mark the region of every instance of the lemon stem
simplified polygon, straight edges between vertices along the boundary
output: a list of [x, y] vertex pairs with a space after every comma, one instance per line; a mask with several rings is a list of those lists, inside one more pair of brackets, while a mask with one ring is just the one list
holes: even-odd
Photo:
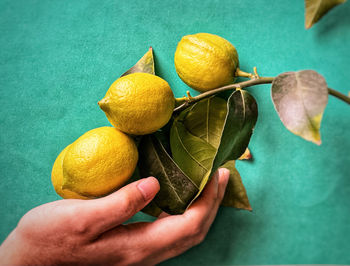
[[254, 78], [259, 78], [259, 76], [257, 72], [257, 67], [255, 67], [253, 68], [254, 74]]
[[190, 93], [190, 91], [186, 91], [187, 97], [185, 97], [189, 100], [191, 100], [193, 98]]
[[187, 96], [186, 96], [179, 98], [175, 98], [176, 102], [180, 104], [187, 101], [191, 101], [194, 97], [191, 96], [190, 91], [186, 91]]
[[235, 74], [236, 77], [241, 77], [252, 78], [254, 75], [251, 73], [245, 72], [243, 71], [239, 68], [237, 68]]
[[243, 71], [239, 68], [236, 69], [235, 76], [238, 77], [243, 77], [253, 79], [258, 79], [259, 77], [258, 73], [257, 72], [257, 67], [254, 67], [253, 70], [254, 73], [248, 73]]

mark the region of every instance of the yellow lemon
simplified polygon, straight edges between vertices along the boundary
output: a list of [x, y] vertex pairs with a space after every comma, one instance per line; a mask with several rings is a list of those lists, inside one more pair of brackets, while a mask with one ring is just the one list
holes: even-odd
[[239, 64], [238, 55], [234, 46], [227, 40], [219, 36], [207, 33], [199, 33], [197, 34], [184, 36], [178, 44], [175, 54], [174, 62], [176, 70], [179, 76], [188, 86], [201, 92], [204, 92], [234, 82], [236, 70]]
[[136, 166], [138, 158], [138, 152], [134, 140], [130, 137], [117, 129], [112, 127], [101, 127], [89, 131], [84, 134], [69, 146], [66, 151], [63, 161], [63, 179], [62, 190], [68, 189], [81, 195], [89, 197], [99, 197], [110, 193], [121, 187], [132, 175]]
[[62, 169], [63, 161], [64, 157], [69, 146], [67, 146], [58, 156], [55, 161], [52, 169], [51, 180], [54, 188], [57, 194], [66, 199], [90, 199], [87, 197], [85, 197], [67, 189], [63, 190], [62, 191], [63, 175], [63, 167]]
[[165, 125], [171, 117], [174, 108], [175, 100], [173, 93], [168, 83], [160, 77], [146, 73], [133, 73], [117, 79], [111, 86], [102, 100], [98, 103], [100, 107], [105, 113], [111, 124], [120, 130], [126, 133], [136, 135], [144, 135], [154, 132]]

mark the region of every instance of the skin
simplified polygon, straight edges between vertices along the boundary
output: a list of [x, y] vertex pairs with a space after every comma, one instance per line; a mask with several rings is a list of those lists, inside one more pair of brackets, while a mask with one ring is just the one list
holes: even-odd
[[206, 187], [201, 195], [183, 215], [168, 215], [163, 212], [155, 222], [142, 222], [127, 224], [123, 224], [151, 201], [159, 190], [159, 184], [156, 178], [150, 177], [139, 180], [124, 187], [112, 194], [103, 198], [87, 201], [75, 199], [61, 200], [39, 206], [33, 209], [23, 216], [16, 227], [2, 244], [0, 248], [0, 260], [2, 265], [153, 265], [178, 255], [203, 241], [210, 227], [214, 220], [225, 191], [229, 176], [229, 171], [223, 168], [218, 170]]

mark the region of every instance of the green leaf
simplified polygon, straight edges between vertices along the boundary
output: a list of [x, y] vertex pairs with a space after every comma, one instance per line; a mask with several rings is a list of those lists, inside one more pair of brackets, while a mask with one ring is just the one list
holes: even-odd
[[212, 167], [212, 173], [216, 171], [219, 166], [230, 160], [236, 160], [243, 154], [248, 146], [255, 125], [257, 120], [258, 114], [257, 104], [253, 96], [248, 92], [244, 90], [236, 90], [229, 98], [227, 104], [227, 110], [228, 110], [225, 121], [225, 125], [222, 131], [220, 143]]
[[151, 201], [149, 204], [144, 207], [141, 211], [149, 215], [154, 217], [158, 217], [162, 212], [162, 210], [158, 207], [154, 201]]
[[199, 186], [199, 190], [195, 198], [199, 196], [211, 176], [217, 169], [221, 165], [230, 160], [234, 160], [240, 157], [244, 152], [248, 145], [257, 117], [257, 105], [253, 97], [247, 91], [239, 90], [231, 94], [227, 102], [216, 97], [203, 100], [188, 110], [183, 111], [177, 119], [175, 119], [170, 135], [170, 141], [173, 158], [184, 172]]
[[227, 104], [225, 100], [221, 98], [217, 97], [211, 97], [196, 103], [191, 108], [184, 121], [184, 126], [188, 129], [190, 133], [200, 138], [212, 146], [217, 149], [220, 143], [221, 135], [223, 127], [225, 122], [225, 118], [227, 113]]
[[143, 72], [143, 73], [147, 73], [155, 75], [154, 59], [153, 54], [153, 50], [151, 46], [148, 51], [136, 64], [123, 74], [122, 73], [121, 77], [125, 76], [129, 74]]
[[159, 140], [153, 135], [147, 135], [143, 137], [139, 146], [139, 160], [138, 164], [141, 177], [153, 176], [157, 178], [160, 184], [160, 190], [154, 199], [154, 203], [162, 210], [170, 214], [180, 214], [184, 212], [191, 201], [198, 192], [198, 188], [195, 183], [192, 182], [190, 178], [185, 175], [172, 159], [166, 151]]
[[202, 179], [210, 170], [213, 158], [216, 152], [215, 148], [200, 138], [190, 133], [186, 128], [181, 115], [179, 118], [175, 119], [170, 134], [170, 144], [173, 157], [176, 163], [180, 166], [182, 170], [197, 186], [201, 186]]
[[230, 175], [229, 179], [223, 200], [221, 204], [224, 206], [237, 208], [238, 209], [248, 210], [251, 211], [252, 209], [248, 199], [248, 197], [240, 175], [235, 166], [235, 161], [228, 161], [228, 162], [221, 166], [230, 170]]
[[223, 129], [227, 112], [227, 104], [225, 100], [217, 97], [210, 97], [194, 104], [192, 107], [182, 112], [178, 118], [174, 121], [170, 136], [170, 141], [172, 153], [174, 159], [185, 173], [200, 187], [204, 176], [209, 172], [210, 172], [213, 160], [220, 142], [222, 130]]
[[345, 0], [305, 0], [305, 28], [308, 29], [310, 28], [317, 22], [330, 10], [336, 6], [345, 2], [347, 1]]
[[292, 72], [288, 72], [281, 74], [274, 79], [271, 89], [272, 99], [276, 110], [284, 126], [293, 133], [307, 140], [319, 145], [321, 145], [320, 126], [324, 110], [328, 101], [328, 87], [323, 76], [312, 70], [302, 70], [304, 71]]
[[171, 158], [170, 140], [170, 130], [173, 123], [173, 117], [171, 117], [167, 124], [157, 131], [153, 133], [158, 140], [159, 140], [166, 151], [170, 156]]

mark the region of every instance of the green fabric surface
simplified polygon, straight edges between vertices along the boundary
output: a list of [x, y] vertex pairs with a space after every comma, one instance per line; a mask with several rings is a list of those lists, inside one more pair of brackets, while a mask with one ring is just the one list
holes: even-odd
[[[1, 177], [0, 240], [4, 240], [23, 215], [32, 208], [41, 204], [59, 199], [52, 187], [50, 177], [53, 162], [61, 150], [88, 130], [109, 124], [97, 103], [104, 95], [110, 84], [139, 59], [151, 45], [154, 49], [157, 74], [168, 81], [177, 97], [182, 96], [188, 88], [176, 74], [173, 58], [177, 43], [183, 35], [201, 32], [218, 34], [232, 42], [237, 48], [242, 69], [249, 71], [256, 65], [261, 76], [274, 76], [285, 71], [313, 69], [324, 75], [329, 86], [345, 94], [349, 92], [350, 38], [350, 2], [335, 8], [310, 30], [304, 30], [304, 4], [302, 0], [274, 1], [261, 0], [174, 1], [169, 0], [131, 1], [9, 0], [0, 2], [0, 111], [0, 173]], [[204, 242], [185, 253], [161, 265], [299, 264], [350, 264], [350, 139], [350, 106], [330, 96], [321, 126], [322, 146], [317, 146], [294, 135], [284, 128], [273, 107], [268, 84], [248, 89], [256, 97], [259, 108], [259, 117], [250, 145], [254, 158], [253, 162], [238, 162], [237, 167], [241, 174], [254, 212], [237, 211], [230, 208], [220, 208], [218, 215]], [[152, 220], [149, 216], [139, 213], [131, 221]]]

